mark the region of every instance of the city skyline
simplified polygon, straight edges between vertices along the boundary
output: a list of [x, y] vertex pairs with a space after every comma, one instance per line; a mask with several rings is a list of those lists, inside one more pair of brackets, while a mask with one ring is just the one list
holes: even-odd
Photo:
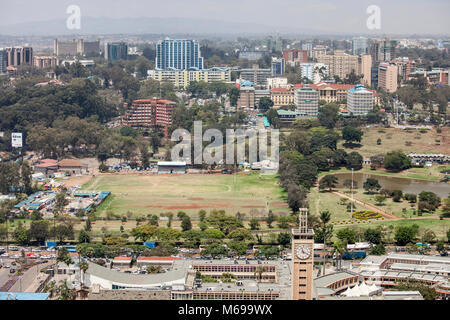
[[[237, 33], [240, 29], [243, 33], [266, 32], [294, 33], [301, 32], [364, 34], [448, 34], [450, 23], [446, 13], [450, 8], [448, 1], [436, 0], [426, 2], [398, 0], [393, 4], [386, 0], [372, 1], [358, 1], [346, 0], [338, 2], [324, 1], [312, 4], [306, 1], [281, 0], [275, 8], [266, 0], [261, 1], [247, 0], [241, 1], [231, 0], [226, 3], [215, 1], [197, 0], [194, 7], [191, 3], [178, 0], [163, 2], [132, 0], [124, 4], [117, 2], [112, 3], [102, 0], [96, 1], [95, 4], [85, 0], [73, 1], [64, 1], [44, 0], [36, 3], [20, 0], [12, 2], [0, 4], [1, 34], [12, 34], [22, 26], [52, 24], [53, 34], [58, 34], [59, 30], [75, 33], [96, 33], [95, 24], [102, 25], [101, 21], [115, 19], [120, 19], [127, 23], [120, 26], [110, 25], [111, 33], [122, 26], [124, 33], [130, 33], [129, 29], [136, 29], [135, 33], [184, 32], [198, 33], [204, 28], [206, 33], [220, 32], [225, 33]], [[68, 16], [66, 10], [69, 5], [77, 5], [81, 8], [82, 26], [80, 30], [66, 30], [65, 23]], [[365, 10], [371, 5], [377, 5], [381, 12], [381, 30], [369, 30], [365, 24], [369, 16]], [[406, 5], [408, 9], [408, 15], [400, 15]], [[161, 24], [160, 29], [153, 24], [148, 19]], [[32, 33], [37, 34], [40, 29], [34, 29]], [[55, 30], [54, 25], [62, 27]], [[27, 34], [22, 30], [19, 34]]]

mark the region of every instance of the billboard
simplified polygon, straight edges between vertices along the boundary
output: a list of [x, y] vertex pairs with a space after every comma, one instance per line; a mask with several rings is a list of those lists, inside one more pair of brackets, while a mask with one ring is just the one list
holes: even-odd
[[22, 133], [12, 133], [11, 135], [11, 139], [12, 147], [15, 148], [21, 148], [23, 147], [22, 138]]

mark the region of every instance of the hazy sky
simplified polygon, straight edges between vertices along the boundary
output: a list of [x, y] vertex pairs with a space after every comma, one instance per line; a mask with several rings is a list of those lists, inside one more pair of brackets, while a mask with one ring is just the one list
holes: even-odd
[[199, 19], [218, 20], [234, 23], [243, 22], [267, 25], [277, 27], [291, 27], [294, 33], [300, 31], [304, 28], [320, 30], [326, 32], [371, 33], [366, 26], [367, 15], [366, 10], [369, 5], [378, 5], [381, 10], [381, 29], [378, 33], [431, 33], [450, 34], [450, 0], [312, 0], [308, 1], [302, 0], [42, 0], [0, 0], [0, 35], [2, 26], [24, 22], [67, 19], [66, 8], [70, 5], [78, 5], [81, 9], [82, 16], [119, 18], [124, 17], [155, 17], [168, 18], [178, 17]]

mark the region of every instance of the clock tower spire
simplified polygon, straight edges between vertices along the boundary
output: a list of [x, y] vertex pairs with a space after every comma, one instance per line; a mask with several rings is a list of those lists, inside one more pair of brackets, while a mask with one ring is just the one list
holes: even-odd
[[314, 233], [313, 229], [308, 228], [307, 217], [308, 213], [308, 209], [304, 208], [301, 208], [299, 218], [299, 228], [292, 228], [292, 300], [312, 300], [313, 287], [314, 249]]

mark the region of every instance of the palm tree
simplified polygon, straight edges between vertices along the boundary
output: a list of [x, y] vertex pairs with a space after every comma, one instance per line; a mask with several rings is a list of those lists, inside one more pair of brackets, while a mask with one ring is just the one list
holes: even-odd
[[320, 223], [322, 230], [324, 246], [324, 262], [323, 275], [325, 275], [325, 268], [327, 260], [326, 259], [327, 254], [326, 245], [326, 241], [327, 237], [330, 232], [332, 233], [332, 225], [330, 230], [328, 227], [328, 223], [330, 222], [331, 218], [331, 213], [327, 210], [320, 212]]
[[80, 269], [80, 279], [81, 287], [83, 287], [83, 281], [85, 272], [88, 270], [89, 266], [89, 265], [86, 261], [82, 261], [84, 262], [81, 262], [79, 267]]
[[[336, 260], [336, 263], [338, 271], [342, 270], [341, 269], [342, 261], [342, 257], [345, 251], [346, 245], [345, 243], [339, 240], [333, 243], [333, 254], [337, 254]], [[337, 257], [339, 257], [339, 261], [337, 258]]]
[[258, 274], [257, 279], [260, 283], [262, 279], [262, 275], [265, 271], [265, 270], [264, 266], [258, 266], [255, 271], [254, 273], [256, 278], [256, 274], [257, 276]]

